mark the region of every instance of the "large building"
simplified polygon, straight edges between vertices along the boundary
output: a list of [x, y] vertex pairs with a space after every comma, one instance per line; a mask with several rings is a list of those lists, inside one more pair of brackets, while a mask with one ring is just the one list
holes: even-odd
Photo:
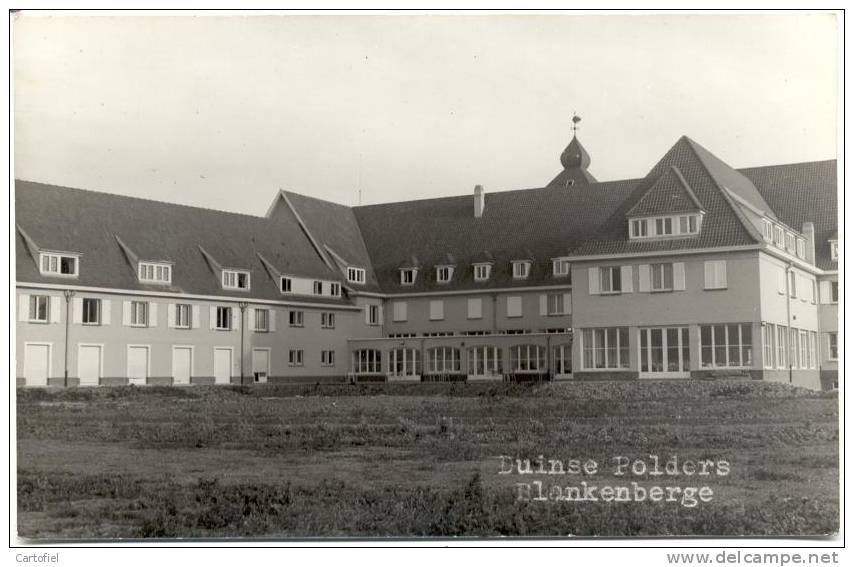
[[575, 135], [560, 157], [562, 170], [543, 188], [487, 193], [478, 185], [472, 195], [356, 207], [348, 207], [280, 190], [263, 218], [23, 181], [16, 181], [17, 385], [213, 384], [242, 382], [691, 378], [734, 376], [791, 383], [817, 389], [837, 387], [837, 303], [838, 299], [837, 176], [835, 160], [734, 170], [690, 138], [682, 137], [643, 178], [599, 183], [588, 171], [590, 158]]

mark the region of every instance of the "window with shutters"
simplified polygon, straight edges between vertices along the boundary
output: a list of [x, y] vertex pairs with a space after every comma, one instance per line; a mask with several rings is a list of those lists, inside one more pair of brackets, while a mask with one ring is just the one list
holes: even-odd
[[294, 327], [303, 327], [304, 323], [304, 311], [289, 311], [289, 326]]
[[444, 304], [442, 300], [431, 300], [429, 304], [429, 320], [444, 320]]
[[268, 309], [255, 309], [254, 314], [254, 330], [257, 332], [269, 332], [270, 328], [269, 323], [270, 314]]
[[82, 298], [82, 307], [81, 322], [85, 325], [101, 325], [101, 300], [96, 298]]
[[659, 263], [650, 265], [651, 291], [671, 291], [674, 289], [673, 278], [673, 263]]
[[232, 307], [217, 306], [216, 309], [216, 313], [215, 330], [230, 330], [232, 327]]
[[50, 308], [50, 297], [43, 295], [32, 295], [29, 299], [29, 321], [34, 322], [45, 323], [49, 322]]
[[148, 302], [132, 301], [130, 304], [130, 325], [132, 326], [143, 327], [148, 325]]
[[229, 289], [250, 290], [250, 275], [248, 271], [228, 270], [222, 270], [222, 288]]
[[566, 314], [564, 294], [561, 293], [547, 294], [547, 315], [551, 316], [562, 315]]
[[407, 303], [403, 301], [392, 302], [393, 318], [393, 322], [403, 322], [407, 320]]
[[469, 298], [467, 301], [467, 319], [482, 319], [482, 298]]
[[192, 306], [189, 304], [175, 304], [175, 327], [179, 329], [190, 329], [192, 326]]
[[335, 329], [335, 313], [331, 312], [322, 312], [321, 315], [321, 328], [328, 329]]
[[704, 262], [705, 280], [704, 290], [726, 289], [728, 287], [727, 280], [726, 260], [716, 260]]
[[40, 271], [42, 275], [61, 276], [74, 277], [78, 275], [79, 261], [79, 257], [75, 255], [42, 252], [40, 255]]
[[515, 318], [516, 317], [522, 317], [522, 300], [521, 296], [508, 296], [507, 299], [507, 317]]
[[163, 263], [145, 262], [139, 262], [138, 273], [139, 280], [144, 283], [167, 284], [171, 284], [171, 265]]
[[614, 294], [622, 292], [621, 269], [619, 266], [600, 267], [600, 292], [603, 294], [607, 294], [612, 293]]

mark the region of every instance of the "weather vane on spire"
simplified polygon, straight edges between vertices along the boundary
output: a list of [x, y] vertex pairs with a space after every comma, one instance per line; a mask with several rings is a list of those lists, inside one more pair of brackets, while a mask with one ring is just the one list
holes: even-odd
[[574, 137], [578, 128], [578, 124], [581, 120], [581, 117], [579, 116], [574, 112], [573, 111], [572, 124], [572, 128], [571, 126]]

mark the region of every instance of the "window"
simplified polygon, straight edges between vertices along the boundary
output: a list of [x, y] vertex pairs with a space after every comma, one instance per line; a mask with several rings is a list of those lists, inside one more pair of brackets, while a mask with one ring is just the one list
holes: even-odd
[[382, 372], [382, 362], [381, 351], [373, 349], [361, 349], [353, 351], [353, 372], [357, 374], [377, 374]]
[[167, 264], [146, 262], [139, 262], [138, 276], [140, 281], [150, 283], [168, 284], [171, 283], [171, 266]]
[[545, 348], [538, 345], [521, 345], [511, 347], [510, 354], [511, 371], [517, 373], [531, 373], [544, 372], [546, 368], [545, 359]]
[[696, 234], [698, 231], [697, 215], [684, 215], [679, 217], [679, 234]]
[[304, 311], [289, 311], [289, 326], [294, 327], [303, 327], [304, 323]]
[[673, 235], [673, 230], [672, 219], [669, 217], [665, 217], [663, 218], [657, 218], [655, 221], [656, 229], [656, 233], [658, 236], [667, 235]]
[[360, 284], [365, 284], [365, 269], [352, 267], [348, 267], [347, 272], [347, 278], [348, 282]]
[[431, 300], [429, 304], [429, 320], [440, 320], [444, 319], [444, 304], [442, 300]]
[[763, 233], [763, 238], [768, 242], [773, 242], [773, 223], [766, 219], [762, 219]]
[[268, 309], [255, 309], [254, 314], [255, 321], [254, 322], [254, 330], [258, 332], [269, 332], [270, 328], [269, 323], [270, 315]]
[[288, 277], [281, 277], [281, 293], [292, 293], [292, 279]]
[[412, 348], [397, 348], [390, 351], [390, 366], [389, 371], [392, 376], [415, 376], [420, 374], [420, 350]]
[[482, 310], [482, 298], [469, 298], [467, 301], [467, 319], [481, 319], [483, 315]]
[[436, 278], [438, 283], [446, 283], [450, 282], [453, 274], [453, 267], [449, 266], [438, 266], [436, 269]]
[[797, 298], [797, 276], [794, 271], [790, 271], [790, 298]]
[[775, 355], [774, 342], [775, 329], [773, 324], [762, 323], [763, 355], [763, 363], [765, 368], [772, 368], [774, 365], [774, 353]]
[[659, 263], [650, 265], [651, 279], [651, 287], [652, 291], [673, 291], [673, 263]]
[[786, 368], [786, 327], [782, 325], [777, 325], [777, 368]]
[[329, 312], [322, 312], [321, 315], [321, 328], [327, 329], [331, 329], [335, 328], [335, 313]]
[[838, 334], [835, 332], [831, 333], [828, 333], [828, 356], [829, 360], [838, 360]]
[[602, 294], [611, 293], [620, 293], [622, 289], [621, 280], [621, 268], [618, 266], [600, 268], [600, 289]]
[[774, 244], [779, 248], [784, 248], [785, 232], [783, 228], [775, 225], [774, 228]]
[[217, 306], [216, 309], [216, 316], [215, 329], [220, 330], [230, 330], [232, 327], [232, 307]]
[[809, 346], [810, 368], [816, 369], [818, 365], [817, 356], [817, 333], [814, 331], [809, 331]]
[[811, 302], [812, 304], [816, 304], [817, 297], [816, 288], [816, 284], [815, 280], [811, 279], [810, 280], [809, 279], [811, 286], [810, 290], [811, 292], [810, 298], [811, 296]]
[[147, 326], [148, 322], [148, 302], [132, 301], [130, 304], [130, 326]]
[[331, 282], [333, 283], [330, 283], [330, 295], [336, 297], [340, 296], [341, 292], [341, 288], [339, 283], [335, 282]]
[[790, 349], [789, 356], [789, 365], [794, 368], [798, 367], [799, 363], [799, 333], [798, 329], [791, 328], [790, 332], [789, 345]]
[[830, 283], [831, 295], [830, 299], [831, 303], [838, 303], [838, 281], [831, 281]]
[[547, 314], [550, 316], [559, 315], [563, 315], [567, 313], [567, 307], [565, 304], [565, 297], [563, 293], [547, 294]]
[[289, 355], [288, 362], [289, 366], [304, 366], [304, 349], [289, 349]]
[[708, 261], [704, 262], [705, 280], [705, 284], [704, 289], [708, 290], [717, 289], [725, 289], [728, 287], [727, 280], [726, 260], [717, 260], [715, 261]]
[[323, 283], [320, 281], [314, 281], [313, 284], [313, 293], [316, 295], [322, 295], [323, 293]]
[[553, 260], [553, 275], [557, 277], [564, 277], [569, 275], [570, 271], [570, 263], [565, 260]]
[[838, 241], [836, 240], [830, 240], [829, 243], [830, 243], [830, 247], [831, 257], [832, 261], [838, 261]]
[[367, 305], [367, 324], [375, 326], [380, 324], [380, 309], [379, 305], [372, 305]]
[[513, 269], [513, 277], [517, 279], [524, 279], [528, 277], [530, 272], [531, 263], [527, 261], [515, 261], [512, 263]]
[[401, 279], [400, 283], [403, 285], [410, 285], [414, 284], [416, 276], [416, 269], [402, 269], [400, 272]]
[[82, 298], [82, 315], [81, 320], [84, 325], [100, 325], [101, 321], [101, 300], [94, 298]]
[[482, 376], [493, 376], [502, 374], [502, 369], [501, 352], [499, 348], [490, 346], [477, 346], [469, 349], [468, 354], [468, 365], [467, 372], [469, 375]]
[[799, 348], [800, 346], [799, 355], [799, 367], [803, 369], [809, 368], [809, 356], [808, 335], [807, 331], [801, 330], [799, 333]]
[[582, 329], [582, 361], [584, 369], [604, 369], [629, 368], [629, 349], [628, 328], [596, 328]]
[[187, 304], [176, 304], [175, 309], [175, 328], [188, 329], [192, 327], [192, 321], [191, 319], [192, 315], [191, 305]]
[[752, 334], [750, 324], [723, 324], [721, 325], [705, 325], [700, 327], [701, 351], [701, 366], [713, 368], [718, 367], [752, 367]]
[[49, 321], [50, 301], [49, 296], [37, 295], [31, 295], [29, 301], [29, 322], [42, 322], [46, 323]]
[[796, 245], [797, 246], [796, 251], [796, 256], [804, 260], [805, 256], [805, 242], [803, 238], [798, 238]]
[[327, 367], [331, 367], [335, 365], [335, 352], [332, 350], [321, 350], [321, 366]]
[[51, 275], [74, 276], [78, 276], [78, 257], [74, 256], [55, 253], [40, 253], [40, 270], [42, 275]]
[[449, 374], [461, 372], [461, 365], [459, 349], [451, 347], [436, 347], [428, 350], [427, 355], [427, 374]]
[[246, 290], [250, 289], [250, 276], [249, 272], [232, 270], [223, 270], [222, 275], [222, 287], [228, 289], [237, 289]]
[[786, 232], [786, 248], [788, 252], [793, 253], [795, 252], [795, 235], [790, 232]]
[[407, 321], [407, 303], [403, 301], [392, 302], [393, 316], [393, 322], [402, 322]]
[[522, 317], [522, 296], [507, 296], [507, 317]]
[[492, 265], [488, 264], [474, 264], [474, 277], [475, 281], [486, 281], [489, 279]]
[[631, 234], [630, 232], [632, 238], [640, 238], [648, 236], [647, 223], [647, 219], [634, 219], [630, 221], [631, 230]]

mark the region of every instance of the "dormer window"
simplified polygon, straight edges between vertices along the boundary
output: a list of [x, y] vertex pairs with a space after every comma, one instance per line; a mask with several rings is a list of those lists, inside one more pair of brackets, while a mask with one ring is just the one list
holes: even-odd
[[340, 296], [341, 292], [341, 288], [339, 283], [335, 282], [331, 282], [330, 285], [330, 295], [334, 297], [336, 297]]
[[313, 294], [318, 295], [322, 295], [323, 293], [323, 283], [320, 281], [314, 281], [313, 284]]
[[410, 268], [406, 269], [400, 269], [400, 281], [401, 285], [413, 285], [415, 282], [417, 273], [417, 269]]
[[361, 268], [351, 267], [347, 267], [347, 279], [349, 283], [365, 284], [365, 269]]
[[795, 235], [791, 232], [786, 232], [786, 250], [791, 253], [795, 253]]
[[779, 248], [784, 248], [785, 244], [784, 240], [785, 238], [785, 233], [783, 228], [775, 225], [774, 230], [774, 244]]
[[490, 277], [491, 273], [491, 264], [485, 263], [479, 264], [474, 264], [473, 268], [474, 272], [474, 280], [478, 282], [488, 281]]
[[766, 219], [762, 219], [763, 231], [763, 238], [768, 242], [773, 242], [773, 237], [774, 227], [772, 222]]
[[167, 284], [171, 284], [171, 265], [163, 263], [145, 262], [140, 262], [138, 268], [138, 277], [140, 281], [144, 283]]
[[528, 277], [530, 273], [531, 263], [530, 261], [512, 261], [513, 271], [513, 279], [524, 279]]
[[798, 258], [805, 259], [805, 240], [802, 238], [798, 238], [796, 244], [796, 254]]
[[454, 270], [453, 266], [437, 266], [436, 271], [436, 279], [438, 283], [448, 283], [452, 280]]
[[557, 259], [553, 261], [553, 276], [558, 277], [565, 277], [569, 275], [570, 271], [570, 263], [566, 260]]
[[829, 240], [830, 246], [831, 260], [837, 262], [839, 257], [838, 250], [838, 240]]
[[79, 256], [61, 253], [52, 253], [42, 252], [40, 255], [40, 271], [42, 275], [58, 276], [75, 277], [79, 275]]
[[222, 287], [226, 289], [231, 289], [250, 290], [250, 275], [248, 271], [228, 270], [223, 270], [222, 275]]
[[631, 239], [677, 236], [684, 236], [698, 234], [701, 226], [702, 214], [685, 214], [679, 215], [663, 216], [629, 220], [629, 233]]
[[281, 277], [280, 287], [282, 293], [292, 293], [292, 279], [288, 277]]

